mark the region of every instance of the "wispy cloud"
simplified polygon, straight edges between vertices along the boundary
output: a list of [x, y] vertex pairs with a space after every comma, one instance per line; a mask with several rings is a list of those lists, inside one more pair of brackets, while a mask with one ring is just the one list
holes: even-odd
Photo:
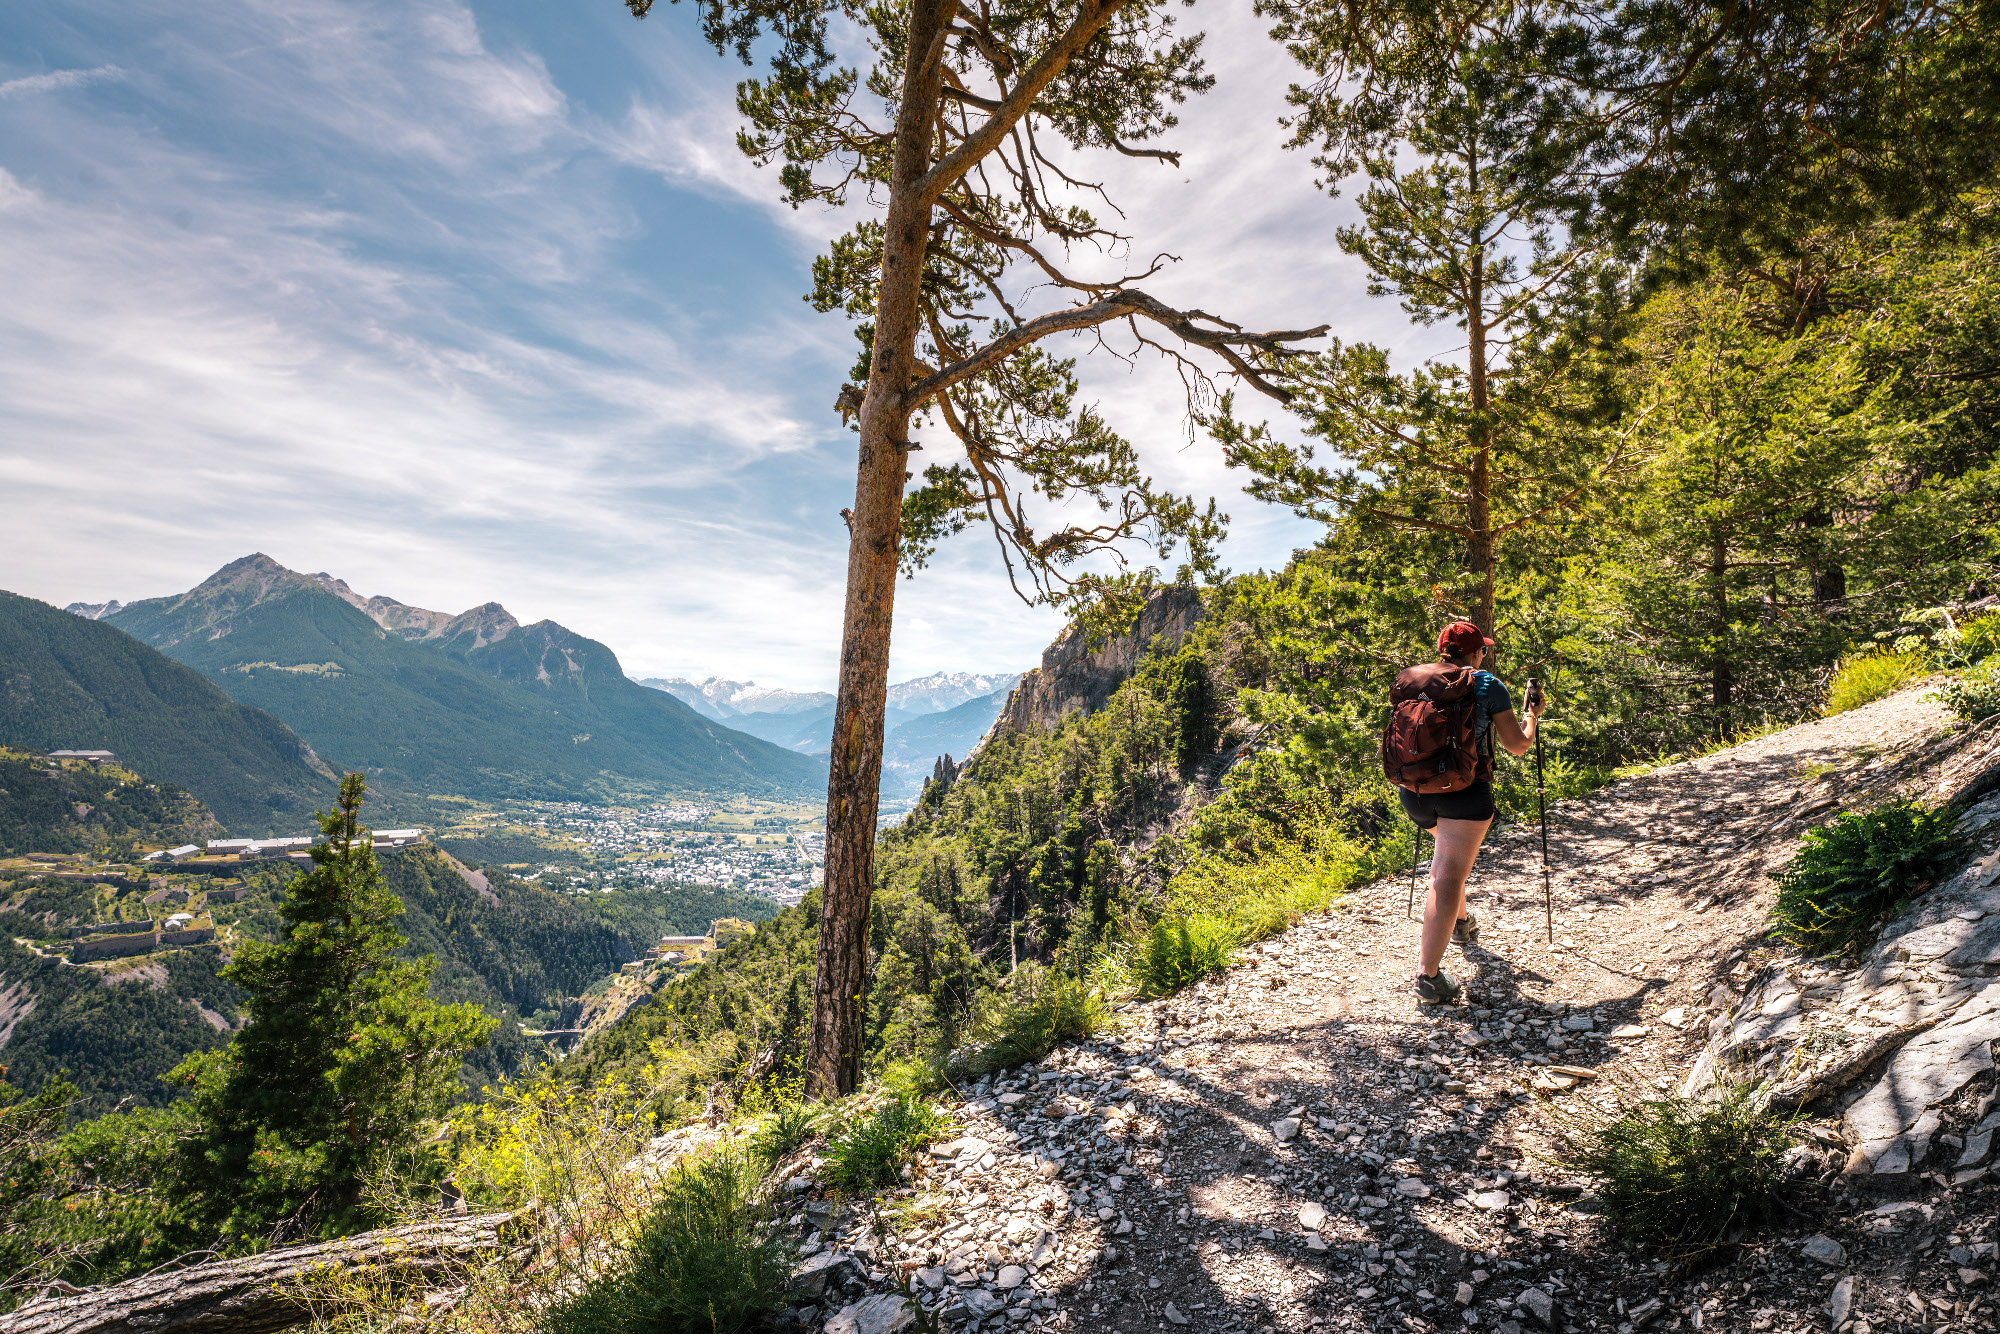
[[56, 70], [40, 74], [17, 77], [0, 82], [0, 101], [11, 101], [86, 86], [90, 84], [123, 77], [124, 71], [115, 65], [108, 64], [90, 68]]
[[[803, 305], [809, 256], [851, 219], [781, 204], [776, 177], [736, 152], [732, 67], [701, 47], [678, 10], [643, 24], [531, 7], [494, 17], [457, 0], [136, 0], [60, 24], [9, 10], [0, 32], [67, 68], [0, 81], [0, 468], [9, 508], [39, 535], [0, 554], [0, 585], [57, 601], [165, 594], [252, 549], [405, 601], [454, 610], [498, 597], [523, 618], [551, 617], [613, 645], [633, 672], [713, 672], [798, 686], [824, 685], [835, 668], [854, 455], [829, 405], [854, 351], [846, 322]], [[1187, 108], [1183, 171], [1115, 161], [1112, 182], [1141, 245], [1183, 255], [1158, 292], [1246, 320], [1391, 330], [1330, 241], [1340, 207], [1313, 193], [1306, 164], [1276, 146], [1286, 57], [1234, 8], [1202, 0], [1194, 14], [1217, 22], [1218, 90]], [[1027, 665], [1058, 627], [1053, 613], [1018, 606], [988, 540], [968, 533], [899, 594], [896, 672]], [[1086, 385], [1177, 487], [1232, 496], [1236, 485], [1204, 443], [1186, 449], [1179, 383], [1164, 366], [1086, 357]], [[1238, 499], [1235, 564], [1270, 564], [1311, 535], [1301, 524]]]

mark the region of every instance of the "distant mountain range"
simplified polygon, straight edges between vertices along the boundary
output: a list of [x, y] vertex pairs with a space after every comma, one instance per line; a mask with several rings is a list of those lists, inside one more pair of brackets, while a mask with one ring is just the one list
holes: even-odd
[[283, 722], [262, 710], [236, 701], [206, 677], [111, 626], [82, 619], [35, 600], [0, 591], [0, 743], [42, 750], [107, 749], [146, 777], [171, 783], [196, 795], [233, 833], [258, 834], [309, 827], [311, 811], [332, 801], [333, 770]]
[[[915, 795], [940, 754], [962, 756], [983, 736], [1022, 674], [939, 673], [891, 685], [887, 697], [883, 790], [886, 796]], [[829, 753], [835, 697], [829, 692], [794, 692], [712, 677], [702, 680], [647, 678], [640, 683], [668, 693], [703, 715], [801, 753], [820, 756]]]
[[205, 675], [237, 702], [264, 710], [291, 727], [334, 768], [362, 770], [404, 793], [471, 797], [605, 800], [646, 793], [724, 793], [810, 796], [824, 788], [823, 763], [702, 716], [672, 696], [628, 680], [610, 648], [546, 620], [523, 626], [496, 602], [453, 615], [359, 594], [331, 574], [300, 574], [258, 553], [231, 563], [185, 594], [128, 603], [75, 604], [72, 625], [88, 617], [127, 633]]

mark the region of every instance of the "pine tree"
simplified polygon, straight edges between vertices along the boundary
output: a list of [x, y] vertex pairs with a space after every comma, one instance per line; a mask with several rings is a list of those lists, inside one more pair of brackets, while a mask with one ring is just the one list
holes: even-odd
[[1574, 230], [1589, 201], [1573, 180], [1593, 149], [1582, 102], [1561, 84], [1532, 77], [1542, 36], [1533, 22], [1518, 13], [1496, 20], [1483, 40], [1429, 50], [1387, 70], [1366, 66], [1367, 54], [1281, 25], [1279, 32], [1319, 82], [1293, 90], [1295, 147], [1311, 147], [1329, 191], [1361, 177], [1360, 224], [1336, 230], [1338, 245], [1367, 265], [1371, 296], [1393, 295], [1418, 325], [1453, 324], [1465, 332], [1462, 347], [1405, 373], [1394, 370], [1388, 350], [1365, 344], [1339, 345], [1295, 364], [1300, 382], [1292, 406], [1319, 445], [1292, 445], [1222, 414], [1212, 426], [1232, 462], [1256, 474], [1249, 493], [1329, 524], [1342, 516], [1443, 535], [1461, 551], [1468, 584], [1454, 599], [1487, 631], [1494, 630], [1496, 580], [1510, 535], [1569, 514], [1617, 454], [1589, 424], [1604, 406], [1600, 360], [1589, 353], [1610, 331], [1621, 304], [1621, 266], [1600, 240]]
[[463, 1055], [488, 1041], [496, 1022], [471, 1004], [438, 1004], [427, 994], [435, 960], [416, 962], [393, 957], [405, 942], [394, 926], [403, 904], [384, 887], [368, 831], [359, 823], [365, 786], [359, 773], [343, 780], [335, 809], [319, 818], [326, 841], [312, 848], [313, 870], [294, 880], [280, 909], [283, 931], [276, 941], [246, 943], [224, 974], [248, 993], [248, 1022], [225, 1053], [208, 1053], [184, 1063], [175, 1076], [192, 1086], [202, 1132], [191, 1146], [190, 1174], [232, 1236], [346, 1230], [369, 1221], [363, 1197], [366, 1184], [386, 1172], [422, 1174], [427, 1166], [419, 1149], [427, 1124], [452, 1102]]

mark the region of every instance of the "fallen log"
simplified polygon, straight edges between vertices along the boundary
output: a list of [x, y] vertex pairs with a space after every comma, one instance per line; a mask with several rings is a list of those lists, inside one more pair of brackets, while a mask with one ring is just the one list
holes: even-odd
[[412, 1284], [445, 1275], [453, 1265], [499, 1246], [514, 1214], [498, 1213], [412, 1224], [329, 1241], [282, 1247], [258, 1254], [155, 1273], [116, 1284], [44, 1296], [0, 1317], [0, 1334], [265, 1334], [306, 1323], [314, 1314], [299, 1298], [299, 1280], [313, 1271], [333, 1267], [350, 1274]]

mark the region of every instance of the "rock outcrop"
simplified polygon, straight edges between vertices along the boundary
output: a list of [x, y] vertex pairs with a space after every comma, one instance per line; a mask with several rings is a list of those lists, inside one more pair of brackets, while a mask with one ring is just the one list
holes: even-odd
[[1197, 590], [1173, 585], [1151, 595], [1129, 631], [1092, 647], [1073, 623], [1044, 651], [1040, 667], [1028, 672], [1009, 696], [988, 736], [1002, 729], [1045, 730], [1073, 711], [1089, 712], [1101, 707], [1157, 640], [1168, 648], [1176, 644], [1201, 620], [1202, 608]]

